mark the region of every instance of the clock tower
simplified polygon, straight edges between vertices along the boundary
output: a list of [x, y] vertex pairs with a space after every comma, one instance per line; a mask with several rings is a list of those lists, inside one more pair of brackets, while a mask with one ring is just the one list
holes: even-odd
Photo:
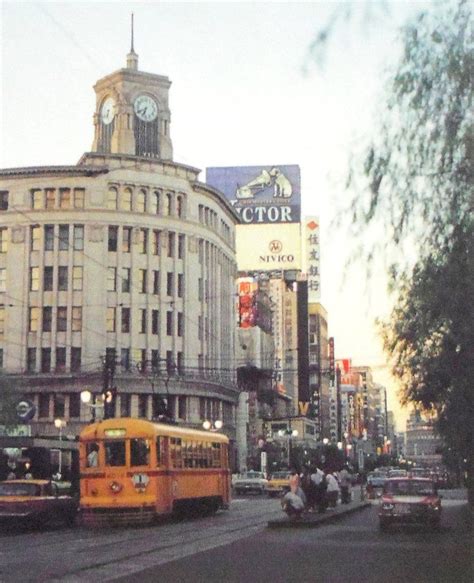
[[168, 96], [171, 83], [168, 77], [138, 71], [138, 57], [133, 48], [133, 20], [132, 22], [132, 39], [130, 52], [127, 56], [126, 68], [121, 69], [99, 80], [94, 87], [96, 94], [96, 111], [94, 115], [95, 136], [91, 151], [104, 154], [124, 154], [171, 161], [173, 157], [171, 139], [169, 134], [170, 122], [170, 112], [168, 102]]

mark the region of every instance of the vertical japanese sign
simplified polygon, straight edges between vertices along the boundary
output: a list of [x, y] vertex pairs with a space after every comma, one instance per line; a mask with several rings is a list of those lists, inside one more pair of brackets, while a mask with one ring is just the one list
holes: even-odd
[[335, 379], [335, 358], [334, 341], [334, 337], [330, 337], [328, 341], [329, 363], [329, 373], [330, 381], [333, 383]]
[[307, 277], [308, 287], [308, 303], [318, 302], [321, 296], [320, 289], [320, 231], [319, 218], [315, 217], [306, 217], [304, 224], [304, 249], [305, 269]]

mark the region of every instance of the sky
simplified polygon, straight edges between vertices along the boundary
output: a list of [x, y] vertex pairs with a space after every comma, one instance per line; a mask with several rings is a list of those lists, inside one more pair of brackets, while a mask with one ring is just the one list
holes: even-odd
[[[387, 386], [389, 408], [395, 411], [398, 429], [403, 430], [407, 412], [398, 406], [395, 381], [390, 376], [374, 320], [389, 315], [390, 305], [382, 263], [369, 283], [362, 264], [343, 269], [355, 243], [333, 222], [351, 195], [344, 188], [348, 159], [376, 129], [376, 120], [383, 103], [387, 67], [396, 62], [400, 47], [397, 37], [398, 26], [423, 4], [413, 1], [388, 1], [389, 14], [382, 17], [375, 4], [365, 1], [348, 3], [324, 2], [68, 2], [2, 2], [1, 11], [0, 167], [73, 164], [92, 146], [95, 97], [93, 86], [98, 79], [124, 66], [130, 47], [130, 13], [134, 13], [136, 49], [140, 70], [168, 76], [172, 82], [170, 93], [171, 131], [175, 161], [202, 169], [201, 180], [205, 180], [205, 167], [298, 164], [301, 168], [303, 215], [319, 215], [321, 224], [321, 302], [328, 311], [329, 334], [335, 338], [336, 358], [351, 358], [354, 365], [372, 365], [375, 381]], [[349, 22], [343, 22], [330, 39], [322, 68], [311, 58], [309, 48], [319, 29], [325, 25], [336, 7], [351, 8], [353, 16]]]

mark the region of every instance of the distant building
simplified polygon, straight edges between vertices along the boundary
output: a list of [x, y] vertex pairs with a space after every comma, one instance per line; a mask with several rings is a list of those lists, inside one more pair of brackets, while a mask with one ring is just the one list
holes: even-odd
[[437, 465], [441, 462], [442, 457], [440, 452], [442, 445], [442, 441], [436, 434], [434, 430], [432, 421], [426, 418], [419, 411], [415, 411], [410, 414], [406, 424], [405, 445], [405, 458], [422, 466]]

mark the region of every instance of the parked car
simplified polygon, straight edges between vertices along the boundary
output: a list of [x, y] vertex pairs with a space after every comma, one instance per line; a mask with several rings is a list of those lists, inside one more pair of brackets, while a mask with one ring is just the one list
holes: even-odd
[[385, 530], [391, 525], [396, 523], [403, 524], [424, 524], [435, 528], [440, 524], [441, 514], [441, 500], [434, 482], [428, 478], [416, 478], [406, 477], [404, 478], [389, 478], [385, 485], [379, 508], [379, 522], [381, 530]]
[[388, 478], [399, 477], [405, 477], [409, 474], [408, 473], [406, 470], [402, 469], [390, 469], [388, 473]]
[[255, 492], [261, 494], [265, 493], [268, 481], [262, 472], [252, 471], [248, 471], [240, 474], [234, 481], [234, 490], [237, 495], [249, 492]]
[[33, 526], [54, 525], [60, 523], [69, 525], [74, 523], [77, 512], [77, 500], [68, 493], [61, 491], [57, 483], [50, 480], [28, 479], [20, 479], [16, 480], [9, 480], [0, 482], [0, 522], [15, 525], [25, 524]]
[[270, 475], [268, 481], [266, 488], [267, 494], [271, 497], [277, 496], [288, 491], [290, 488], [289, 484], [290, 472], [288, 471], [278, 471]]
[[371, 499], [375, 499], [381, 496], [388, 476], [384, 473], [376, 472], [370, 472], [367, 477], [367, 481], [366, 490], [367, 498]]

